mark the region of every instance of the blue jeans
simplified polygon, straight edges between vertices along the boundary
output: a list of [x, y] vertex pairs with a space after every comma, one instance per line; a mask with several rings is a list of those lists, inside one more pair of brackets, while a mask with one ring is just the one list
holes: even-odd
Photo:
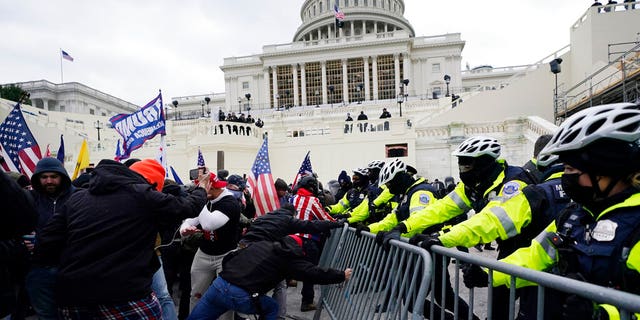
[[57, 271], [57, 267], [34, 267], [28, 272], [26, 279], [26, 287], [30, 302], [40, 320], [53, 320], [58, 319], [58, 314], [57, 305], [55, 299], [55, 288]]
[[[211, 285], [192, 311], [187, 320], [212, 319], [216, 319], [227, 311], [232, 310], [245, 314], [256, 314], [258, 313], [253, 304], [249, 293], [243, 289], [236, 286], [226, 281], [222, 277], [218, 276]], [[278, 311], [278, 304], [274, 299], [265, 295], [260, 295], [259, 300], [263, 314], [266, 320], [273, 320], [277, 319]]]
[[177, 315], [175, 305], [173, 299], [169, 293], [162, 265], [162, 260], [158, 257], [160, 261], [160, 267], [153, 276], [152, 281], [151, 287], [153, 291], [156, 295], [160, 304], [162, 311], [162, 315], [163, 319], [168, 320], [177, 320]]

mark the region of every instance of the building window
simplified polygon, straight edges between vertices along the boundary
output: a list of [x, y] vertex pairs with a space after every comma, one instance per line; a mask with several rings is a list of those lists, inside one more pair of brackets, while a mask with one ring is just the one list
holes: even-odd
[[432, 87], [432, 97], [433, 99], [437, 99], [441, 97], [442, 95], [442, 88], [438, 86], [436, 87]]
[[243, 82], [242, 83], [242, 88], [245, 89], [249, 89], [249, 82], [245, 82], [247, 81]]
[[368, 0], [364, 0], [364, 6], [368, 6]]
[[385, 146], [385, 153], [387, 158], [407, 157], [408, 155], [408, 144], [404, 143], [405, 144], [389, 144]]
[[91, 109], [89, 110], [91, 115], [95, 115], [95, 110], [93, 109]]
[[432, 73], [437, 73], [441, 72], [441, 67], [440, 63], [433, 63], [432, 66]]
[[325, 4], [321, 1], [320, 0], [319, 7], [319, 11], [321, 14], [324, 10], [323, 9], [323, 4]]

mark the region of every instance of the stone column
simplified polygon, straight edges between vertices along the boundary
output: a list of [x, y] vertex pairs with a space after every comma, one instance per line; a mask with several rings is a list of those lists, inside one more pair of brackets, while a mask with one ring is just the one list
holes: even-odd
[[298, 91], [299, 93], [298, 86], [298, 80], [297, 76], [298, 66], [297, 64], [293, 64], [292, 66], [293, 80], [293, 92], [294, 98], [293, 102], [294, 106], [298, 106], [300, 105], [299, 100], [299, 96]]
[[326, 61], [322, 61], [321, 63], [322, 81], [321, 96], [322, 94], [322, 104], [327, 104], [328, 100], [327, 99], [327, 93], [326, 89], [327, 85], [326, 66]]
[[373, 100], [376, 101], [379, 99], [378, 90], [378, 79], [377, 60], [377, 56], [373, 56], [372, 59], [373, 82]]
[[[409, 54], [407, 53], [403, 53], [403, 65], [404, 75], [403, 79], [410, 79], [410, 81], [413, 81], [414, 79], [411, 72], [412, 65]], [[404, 89], [408, 91], [406, 92], [405, 93], [405, 94], [409, 94], [409, 89], [409, 87], [408, 87]], [[415, 83], [414, 84], [414, 85], [410, 87], [411, 88], [416, 88]], [[415, 95], [415, 89], [414, 91], [413, 89], [414, 93]]]
[[305, 106], [307, 104], [306, 77], [306, 72], [305, 63], [301, 63], [301, 94], [302, 98], [301, 105]]
[[355, 24], [352, 20], [352, 22], [350, 22], [350, 36], [353, 37], [355, 33]]
[[344, 104], [348, 104], [350, 99], [349, 98], [349, 91], [347, 63], [348, 59], [342, 59], [342, 64], [343, 84], [343, 100]]
[[400, 92], [400, 80], [401, 82], [400, 75], [400, 69], [399, 58], [399, 54], [394, 54], [394, 61], [395, 87], [395, 91], [396, 97]]
[[260, 97], [262, 101], [262, 106], [263, 104], [265, 110], [271, 107], [271, 105], [270, 88], [271, 88], [269, 80], [269, 67], [265, 67], [263, 71], [263, 78], [264, 76], [263, 86], [264, 94]]
[[363, 83], [364, 87], [365, 101], [369, 101], [370, 100], [370, 96], [369, 73], [369, 58], [370, 57], [367, 56], [363, 57], [364, 65], [364, 76]]
[[273, 94], [274, 108], [278, 108], [279, 106], [279, 100], [277, 78], [277, 66], [272, 66], [273, 82], [272, 80]]

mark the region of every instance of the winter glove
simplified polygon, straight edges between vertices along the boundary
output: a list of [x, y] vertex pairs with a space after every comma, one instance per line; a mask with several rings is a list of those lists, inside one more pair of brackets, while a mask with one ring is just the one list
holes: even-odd
[[363, 231], [370, 232], [370, 228], [368, 226], [362, 225], [358, 225], [355, 232], [356, 237], [360, 238], [362, 235], [362, 233]]
[[439, 236], [437, 233], [431, 235], [427, 238], [421, 242], [420, 246], [425, 249], [429, 251], [433, 245], [443, 246], [443, 245], [439, 238]]
[[337, 222], [342, 226], [346, 223], [348, 224], [347, 218], [340, 218], [336, 219], [336, 221]]
[[482, 287], [488, 287], [488, 275], [482, 268], [477, 265], [469, 264], [463, 266], [462, 271], [464, 276], [463, 281], [467, 288]]
[[594, 315], [597, 313], [593, 311], [595, 311], [593, 302], [585, 298], [575, 295], [570, 295], [565, 301], [562, 307], [562, 315], [563, 319], [600, 319]]
[[409, 242], [409, 244], [416, 246], [421, 242], [429, 238], [429, 235], [423, 234], [417, 234], [410, 238], [408, 242]]
[[[393, 240], [399, 240], [401, 236], [402, 233], [406, 233], [406, 226], [401, 223], [388, 232], [383, 233], [381, 242], [377, 242], [380, 246], [381, 244], [386, 251], [390, 248], [390, 241]], [[378, 237], [376, 237], [376, 240], [378, 240]]]

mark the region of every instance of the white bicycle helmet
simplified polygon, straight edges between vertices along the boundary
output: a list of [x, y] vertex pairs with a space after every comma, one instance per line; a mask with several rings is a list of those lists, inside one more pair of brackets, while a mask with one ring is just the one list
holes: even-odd
[[495, 159], [500, 155], [501, 147], [496, 138], [481, 136], [476, 136], [467, 139], [460, 144], [457, 148], [452, 154], [454, 156], [462, 156], [471, 157], [475, 158], [484, 155], [489, 155]]
[[582, 110], [566, 119], [560, 126], [558, 130], [553, 136], [551, 140], [539, 154], [556, 154], [568, 151], [581, 149], [593, 142], [603, 138], [607, 138], [630, 142], [637, 141], [640, 137], [640, 106], [630, 103], [618, 103], [598, 106]]
[[402, 161], [398, 159], [394, 159], [394, 160], [385, 164], [381, 171], [378, 184], [380, 187], [390, 181], [395, 177], [397, 173], [402, 172], [406, 172], [407, 170], [406, 164]]
[[559, 155], [549, 154], [539, 154], [537, 158], [536, 165], [538, 168], [542, 167], [546, 167], [553, 163], [559, 159]]
[[367, 165], [367, 169], [373, 169], [378, 168], [376, 169], [381, 169], [384, 167], [385, 163], [384, 161], [377, 160], [373, 160]]
[[357, 168], [353, 170], [352, 170], [354, 174], [358, 174], [363, 176], [367, 176], [368, 174], [368, 170], [365, 168]]

